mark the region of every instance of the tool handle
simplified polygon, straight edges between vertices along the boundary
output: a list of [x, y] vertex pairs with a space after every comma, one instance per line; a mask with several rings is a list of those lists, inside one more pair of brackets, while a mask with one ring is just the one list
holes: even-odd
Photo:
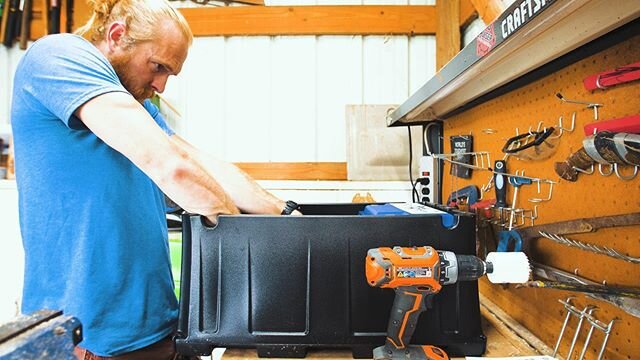
[[506, 173], [506, 161], [502, 160], [496, 160], [494, 166], [494, 184], [496, 195], [496, 202], [495, 204], [496, 208], [503, 208], [507, 206], [506, 199], [506, 193], [507, 177], [501, 174]]
[[6, 20], [3, 20], [3, 23], [5, 23], [4, 34], [4, 38], [0, 40], [2, 40], [3, 44], [7, 47], [11, 47], [14, 39], [17, 34], [17, 29], [19, 30], [20, 15], [19, 4], [19, 0], [5, 0], [5, 8], [3, 11], [3, 19], [6, 17]]
[[20, 33], [19, 48], [24, 51], [27, 47], [27, 45], [30, 35], [30, 27], [32, 12], [32, 0], [24, 0], [23, 5], [22, 15], [20, 27]]
[[605, 89], [612, 86], [640, 79], [640, 62], [636, 62], [628, 65], [589, 76], [583, 80], [584, 85], [587, 90]]
[[49, 33], [51, 34], [55, 34], [60, 32], [60, 19], [61, 15], [60, 10], [60, 0], [51, 0], [50, 17], [50, 26]]
[[395, 289], [396, 293], [388, 324], [387, 335], [387, 345], [400, 349], [406, 348], [409, 344], [417, 323], [419, 316], [426, 308], [425, 299], [428, 294], [433, 294], [425, 290], [420, 290], [415, 286], [403, 286]]
[[74, 1], [72, 0], [66, 0], [65, 4], [66, 12], [66, 20], [65, 31], [68, 33], [72, 33], [73, 29], [73, 21], [74, 5]]
[[633, 133], [640, 134], [640, 115], [633, 115], [626, 117], [604, 121], [601, 121], [590, 123], [584, 126], [584, 131], [585, 135], [589, 136], [601, 131], [620, 132]]
[[7, 21], [9, 14], [10, 0], [4, 0], [4, 1], [1, 6], [2, 6], [2, 19], [0, 23], [0, 43], [4, 43]]

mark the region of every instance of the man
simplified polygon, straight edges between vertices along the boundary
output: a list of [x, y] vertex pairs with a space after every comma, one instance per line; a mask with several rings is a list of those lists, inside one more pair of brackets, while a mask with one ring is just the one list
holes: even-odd
[[42, 308], [59, 309], [79, 318], [83, 325], [84, 339], [75, 353], [82, 358], [98, 358], [102, 356], [155, 359], [174, 357], [170, 336], [175, 328], [177, 309], [170, 267], [163, 193], [187, 211], [201, 214], [214, 224], [219, 214], [255, 213], [280, 214], [287, 205], [261, 188], [245, 174], [232, 165], [206, 156], [173, 133], [148, 97], [163, 91], [169, 76], [179, 74], [193, 37], [184, 18], [164, 0], [94, 0], [94, 15], [79, 32], [88, 39], [72, 34], [51, 35], [35, 42], [22, 58], [15, 74], [12, 109], [12, 120], [22, 236], [26, 255], [23, 312], [28, 313]]

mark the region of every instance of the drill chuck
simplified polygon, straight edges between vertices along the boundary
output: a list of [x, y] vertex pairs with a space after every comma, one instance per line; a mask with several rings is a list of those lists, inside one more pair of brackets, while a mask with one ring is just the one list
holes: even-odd
[[499, 253], [490, 253], [485, 261], [473, 255], [457, 255], [451, 252], [445, 251], [439, 251], [441, 261], [440, 266], [440, 283], [443, 285], [452, 284], [459, 281], [474, 281], [486, 275], [492, 283], [523, 283], [529, 280], [530, 270], [528, 259], [525, 254], [521, 252]]
[[449, 251], [438, 251], [440, 258], [440, 280], [441, 284], [446, 285], [455, 283], [459, 281], [474, 281], [489, 273], [493, 272], [493, 264], [485, 262], [473, 255], [457, 255]]

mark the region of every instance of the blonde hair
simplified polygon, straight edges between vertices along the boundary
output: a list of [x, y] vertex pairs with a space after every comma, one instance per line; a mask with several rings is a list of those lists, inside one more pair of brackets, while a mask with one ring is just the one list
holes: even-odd
[[148, 41], [156, 39], [156, 29], [162, 21], [168, 19], [174, 22], [191, 45], [193, 36], [188, 24], [182, 14], [174, 8], [165, 0], [88, 0], [88, 4], [93, 8], [92, 16], [86, 24], [76, 30], [75, 33], [84, 37], [93, 42], [103, 40], [106, 28], [115, 21], [121, 21], [126, 24], [128, 41], [131, 43]]

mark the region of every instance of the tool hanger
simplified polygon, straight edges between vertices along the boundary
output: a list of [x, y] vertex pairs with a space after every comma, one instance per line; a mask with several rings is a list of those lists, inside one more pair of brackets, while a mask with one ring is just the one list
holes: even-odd
[[561, 101], [565, 103], [578, 104], [586, 105], [586, 108], [592, 108], [594, 111], [594, 120], [598, 121], [598, 107], [600, 107], [604, 106], [603, 104], [586, 102], [584, 101], [572, 100], [566, 99], [560, 92], [556, 92], [556, 97], [560, 99]]
[[[490, 156], [489, 152], [483, 151], [479, 152], [466, 152], [456, 153], [434, 154], [430, 155], [435, 158], [446, 161], [450, 163], [474, 170], [489, 170], [489, 164], [491, 163]], [[454, 160], [452, 159], [461, 156], [471, 156], [472, 160], [472, 164], [468, 164]]]
[[563, 305], [567, 311], [566, 317], [562, 327], [552, 355], [554, 357], [558, 354], [558, 350], [568, 324], [572, 315], [579, 320], [566, 357], [567, 360], [571, 359], [585, 318], [591, 326], [585, 340], [580, 354], [577, 359], [584, 359], [590, 343], [594, 330], [597, 329], [604, 333], [604, 338], [600, 347], [597, 359], [599, 360], [603, 358], [604, 352], [611, 333], [614, 322], [619, 318], [614, 318], [607, 324], [595, 318], [592, 313], [598, 309], [595, 305], [586, 305], [581, 311], [570, 302], [574, 297], [570, 297], [565, 300], [558, 300]]

